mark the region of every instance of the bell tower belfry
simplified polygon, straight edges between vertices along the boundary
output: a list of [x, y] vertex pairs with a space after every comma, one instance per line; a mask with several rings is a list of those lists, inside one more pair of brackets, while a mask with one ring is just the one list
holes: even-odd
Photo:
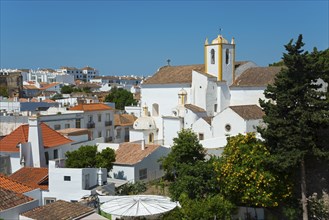
[[234, 78], [234, 74], [235, 52], [235, 43], [233, 37], [230, 44], [222, 35], [218, 35], [218, 37], [214, 39], [211, 43], [208, 43], [208, 39], [206, 39], [204, 47], [205, 67], [205, 72], [216, 77], [218, 81], [226, 81], [228, 85], [232, 85]]

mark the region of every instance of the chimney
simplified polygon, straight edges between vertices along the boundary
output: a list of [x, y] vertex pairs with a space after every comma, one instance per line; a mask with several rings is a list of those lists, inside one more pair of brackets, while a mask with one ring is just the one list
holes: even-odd
[[28, 122], [29, 126], [28, 141], [30, 143], [32, 160], [32, 167], [46, 167], [46, 163], [45, 158], [43, 141], [42, 136], [41, 125], [39, 120], [38, 117], [32, 116], [33, 117], [29, 117]]
[[102, 176], [103, 172], [102, 171], [100, 167], [97, 173], [98, 183], [99, 186], [102, 186], [103, 185]]
[[141, 145], [141, 149], [144, 150], [145, 150], [145, 141], [144, 136], [143, 134]]

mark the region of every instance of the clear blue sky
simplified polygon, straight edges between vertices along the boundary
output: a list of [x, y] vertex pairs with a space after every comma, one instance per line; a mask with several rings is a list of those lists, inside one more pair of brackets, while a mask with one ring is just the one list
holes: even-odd
[[171, 59], [171, 65], [178, 65], [199, 64], [204, 62], [203, 49], [204, 42], [207, 37], [212, 41], [218, 34], [221, 27], [223, 36], [229, 40], [234, 36], [236, 44], [236, 61], [250, 60], [261, 66], [266, 66], [281, 59], [285, 44], [291, 39], [297, 39], [299, 34], [303, 34], [306, 50], [310, 50], [314, 47], [323, 50], [328, 48], [329, 35], [328, 12], [329, 8], [328, 0], [290, 1], [277, 0], [273, 1], [172, 1], [101, 1], [93, 0], [69, 1], [59, 0], [55, 1], [7, 0], [1, 0], [1, 39], [0, 43], [1, 51], [0, 64], [1, 68], [51, 68], [55, 69], [61, 66], [72, 66], [80, 68], [88, 65], [99, 70], [101, 75], [131, 75], [151, 75], [160, 67], [166, 64], [166, 59]]

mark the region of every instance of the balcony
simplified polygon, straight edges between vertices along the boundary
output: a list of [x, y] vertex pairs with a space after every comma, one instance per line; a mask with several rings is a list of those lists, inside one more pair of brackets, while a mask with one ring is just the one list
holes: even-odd
[[93, 122], [88, 122], [87, 124], [87, 128], [90, 129], [91, 128], [95, 128], [95, 123]]
[[112, 126], [112, 121], [105, 121], [105, 126]]
[[108, 142], [112, 142], [113, 138], [112, 140], [112, 137], [105, 137], [105, 142], [107, 143]]

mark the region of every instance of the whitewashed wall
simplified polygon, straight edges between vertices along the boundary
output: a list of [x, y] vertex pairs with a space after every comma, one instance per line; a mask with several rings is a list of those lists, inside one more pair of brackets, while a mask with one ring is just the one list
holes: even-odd
[[182, 121], [178, 118], [170, 117], [165, 117], [167, 118], [163, 118], [163, 128], [164, 126], [163, 135], [164, 145], [172, 145], [173, 143], [173, 138], [177, 137], [178, 136], [178, 132], [183, 128], [181, 122]]
[[200, 132], [201, 133], [204, 135], [204, 139], [209, 139], [213, 137], [213, 135], [212, 126], [205, 121], [204, 119], [200, 118], [194, 124], [193, 122], [192, 128], [195, 133], [199, 136]]
[[259, 88], [253, 87], [231, 87], [231, 92], [232, 98], [231, 96], [231, 101], [230, 105], [232, 106], [237, 105], [248, 105], [255, 104], [259, 106], [259, 99], [265, 99], [264, 94], [263, 95], [265, 87], [257, 87]]

